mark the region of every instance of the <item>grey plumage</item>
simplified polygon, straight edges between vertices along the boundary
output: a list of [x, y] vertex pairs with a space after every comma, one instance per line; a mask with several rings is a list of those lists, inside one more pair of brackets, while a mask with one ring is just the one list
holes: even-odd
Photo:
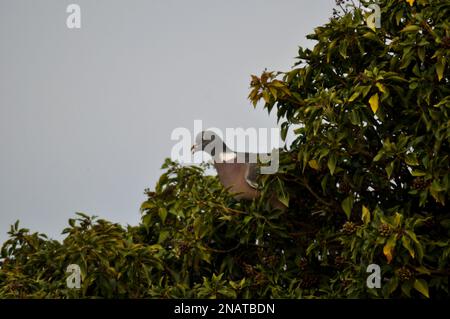
[[[195, 143], [192, 148], [193, 153], [199, 151], [204, 151], [210, 154], [214, 161], [214, 166], [218, 174], [218, 177], [223, 186], [229, 190], [237, 200], [246, 199], [250, 200], [260, 196], [260, 192], [258, 182], [258, 178], [260, 174], [260, 167], [257, 162], [259, 154], [249, 153], [234, 152], [222, 141], [218, 135], [210, 131], [204, 131], [197, 136]], [[275, 208], [283, 209], [286, 207], [275, 199], [271, 206]]]

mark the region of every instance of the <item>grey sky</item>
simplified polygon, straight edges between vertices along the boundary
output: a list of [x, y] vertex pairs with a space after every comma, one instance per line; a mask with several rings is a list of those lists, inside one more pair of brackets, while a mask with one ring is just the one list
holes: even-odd
[[[169, 157], [174, 142], [170, 140], [171, 131], [178, 126], [193, 129], [193, 121], [200, 118], [207, 127], [275, 127], [277, 121], [260, 108], [254, 110], [247, 99], [251, 74], [260, 74], [266, 67], [270, 70], [288, 70], [295, 61], [298, 46], [311, 46], [305, 37], [313, 28], [326, 22], [334, 4], [334, 0], [238, 0], [141, 1], [135, 0], [68, 0], [0, 0], [0, 242], [4, 241], [10, 224], [20, 218], [22, 226], [59, 238], [59, 234], [76, 210], [125, 224], [138, 224], [140, 216], [138, 209], [144, 199], [143, 190], [154, 185], [161, 172], [160, 167], [164, 158]], [[82, 27], [79, 31], [66, 28], [66, 8], [72, 2], [81, 6]]]

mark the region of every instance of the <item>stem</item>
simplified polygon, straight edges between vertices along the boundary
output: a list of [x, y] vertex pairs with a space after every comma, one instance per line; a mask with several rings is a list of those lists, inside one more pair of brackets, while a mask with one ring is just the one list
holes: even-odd
[[307, 178], [302, 178], [303, 184], [307, 189], [317, 200], [318, 201], [323, 204], [331, 208], [332, 204], [325, 201], [318, 196], [312, 189], [309, 185], [307, 180], [305, 179]]

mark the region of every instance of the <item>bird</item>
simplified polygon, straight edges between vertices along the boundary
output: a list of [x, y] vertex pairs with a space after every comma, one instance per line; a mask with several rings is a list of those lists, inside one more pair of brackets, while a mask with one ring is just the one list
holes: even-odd
[[[191, 148], [192, 153], [203, 151], [211, 155], [220, 182], [233, 196], [237, 200], [252, 200], [257, 198], [261, 195], [260, 186], [258, 183], [258, 177], [261, 173], [257, 160], [259, 154], [253, 153], [248, 153], [236, 152], [230, 149], [217, 133], [211, 131], [202, 131], [196, 136], [195, 143]], [[272, 198], [270, 201], [272, 208], [285, 209], [286, 207], [275, 198]]]

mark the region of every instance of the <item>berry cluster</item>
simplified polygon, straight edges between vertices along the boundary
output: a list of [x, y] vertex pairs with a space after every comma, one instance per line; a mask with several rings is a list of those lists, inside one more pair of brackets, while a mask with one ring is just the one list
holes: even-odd
[[378, 229], [379, 232], [381, 236], [387, 237], [391, 235], [392, 233], [392, 228], [387, 224], [381, 224]]
[[357, 227], [357, 225], [355, 223], [348, 221], [342, 227], [341, 231], [344, 233], [349, 235], [354, 233], [356, 231]]
[[413, 272], [409, 269], [405, 267], [401, 267], [397, 272], [398, 276], [399, 277], [401, 281], [406, 281], [410, 280], [413, 276]]

